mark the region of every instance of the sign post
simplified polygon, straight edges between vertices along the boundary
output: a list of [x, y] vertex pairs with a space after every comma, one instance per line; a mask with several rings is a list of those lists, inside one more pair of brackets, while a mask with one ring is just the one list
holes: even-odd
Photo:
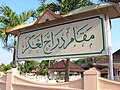
[[67, 58], [66, 63], [65, 67], [66, 65], [65, 75], [65, 82], [68, 82], [69, 81], [69, 77], [70, 67], [70, 58]]
[[108, 38], [108, 41], [107, 39], [108, 43], [108, 52], [109, 66], [109, 78], [110, 80], [114, 80], [113, 71], [113, 62], [112, 49], [111, 37], [110, 28], [109, 17], [110, 16], [106, 14], [106, 24], [107, 32], [108, 36], [107, 34]]

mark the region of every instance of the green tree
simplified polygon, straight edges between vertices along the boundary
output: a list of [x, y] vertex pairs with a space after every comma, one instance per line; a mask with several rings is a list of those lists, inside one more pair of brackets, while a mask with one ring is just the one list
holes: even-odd
[[0, 66], [0, 71], [3, 71], [4, 72], [11, 69], [11, 67], [12, 69], [11, 64], [8, 64], [6, 65], [2, 63]]
[[9, 34], [2, 31], [4, 31], [18, 25], [24, 24], [30, 17], [34, 15], [34, 11], [31, 11], [23, 12], [20, 14], [19, 15], [14, 12], [10, 7], [6, 6], [2, 6], [0, 7], [2, 11], [2, 14], [0, 16], [0, 37], [3, 42], [5, 48], [7, 48], [7, 50], [11, 50], [9, 49], [14, 48], [13, 60], [14, 62], [12, 63], [15, 63], [15, 47], [16, 43], [15, 38], [17, 36], [14, 36], [14, 39], [12, 40], [14, 40], [12, 44], [10, 44], [7, 42], [8, 40], [9, 35], [11, 38], [11, 34]]
[[17, 15], [10, 7], [6, 6], [2, 6], [0, 7], [2, 10], [2, 15], [0, 16], [1, 20], [0, 18], [1, 25], [1, 29], [4, 30], [6, 30], [12, 27], [23, 24], [24, 23], [34, 14], [34, 11], [32, 11], [22, 12], [21, 14]]
[[56, 61], [54, 60], [44, 60], [38, 65], [44, 67], [44, 69], [46, 69], [50, 66], [56, 63]]
[[96, 63], [97, 60], [100, 60], [106, 58], [103, 56], [98, 56], [96, 57], [92, 57], [81, 59], [79, 59], [75, 61], [73, 61], [74, 63], [81, 66], [82, 65], [89, 63]]
[[35, 61], [25, 61], [24, 66], [25, 72], [29, 73], [30, 71], [36, 68], [37, 62]]
[[85, 64], [91, 62], [91, 60], [87, 58], [83, 59], [81, 59], [74, 61], [73, 62], [78, 65], [80, 66]]
[[4, 70], [5, 64], [2, 63], [0, 66], [0, 71], [4, 71], [2, 72], [6, 71]]
[[18, 65], [18, 69], [21, 73], [23, 71], [24, 67], [22, 66], [24, 66], [22, 62], [22, 65], [19, 61]]
[[[43, 0], [44, 2], [43, 1], [42, 6], [40, 6], [37, 10], [38, 13], [40, 13], [46, 8], [48, 8], [52, 10], [54, 12], [58, 12], [62, 15], [66, 14], [71, 11], [78, 8], [88, 6], [94, 4], [89, 0], [57, 0], [54, 2], [49, 3], [45, 3], [45, 0]], [[43, 8], [44, 6], [44, 9]]]
[[40, 17], [41, 13], [47, 8], [47, 4], [42, 4], [38, 9], [37, 7], [35, 14], [33, 16], [35, 19]]
[[47, 70], [43, 69], [42, 69], [36, 72], [38, 73], [35, 74], [40, 75], [47, 75]]
[[10, 64], [8, 64], [4, 67], [4, 71], [10, 70], [12, 68]]
[[38, 64], [39, 65], [36, 65], [41, 67], [39, 71], [38, 70], [36, 74], [39, 75], [47, 75], [47, 71], [48, 67], [56, 63], [56, 60], [44, 60]]

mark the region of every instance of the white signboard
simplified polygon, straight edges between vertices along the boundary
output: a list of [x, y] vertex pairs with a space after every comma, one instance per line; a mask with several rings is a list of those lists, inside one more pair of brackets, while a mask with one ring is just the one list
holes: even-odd
[[25, 32], [21, 33], [18, 37], [17, 53], [16, 54], [17, 60], [23, 60], [28, 59], [26, 60], [33, 59], [31, 60], [35, 59], [58, 58], [82, 57], [91, 56], [102, 55], [106, 55], [106, 41], [105, 37], [104, 16], [102, 15], [98, 15], [100, 16], [89, 17], [91, 18], [86, 18], [79, 20], [77, 20], [60, 24], [55, 25], [43, 28], [36, 30]]

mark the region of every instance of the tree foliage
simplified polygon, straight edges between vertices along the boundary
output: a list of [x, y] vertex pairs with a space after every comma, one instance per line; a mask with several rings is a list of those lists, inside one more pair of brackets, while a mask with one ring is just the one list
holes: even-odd
[[0, 14], [0, 38], [3, 42], [3, 45], [4, 49], [11, 50], [13, 50], [10, 48], [14, 48], [13, 59], [14, 62], [12, 63], [15, 63], [15, 45], [16, 47], [15, 35], [13, 40], [12, 44], [10, 41], [8, 44], [8, 37], [11, 37], [11, 34], [10, 34], [3, 32], [15, 26], [23, 24], [31, 17], [34, 15], [34, 11], [32, 10], [25, 12], [23, 12], [20, 14], [19, 15], [14, 12], [10, 7], [6, 6], [2, 6], [0, 7], [2, 11], [2, 14]]
[[12, 68], [10, 64], [5, 65], [5, 64], [2, 63], [0, 66], [0, 71], [3, 71], [4, 72], [11, 69]]
[[12, 68], [10, 64], [8, 64], [4, 67], [4, 71], [10, 70]]
[[48, 8], [54, 12], [58, 12], [62, 15], [66, 14], [71, 11], [78, 8], [88, 6], [94, 4], [89, 0], [57, 0], [54, 2], [49, 3], [45, 3], [45, 0], [44, 1], [42, 4], [42, 6], [40, 6], [37, 10], [37, 11], [40, 15], [42, 11], [43, 13], [43, 9], [44, 11], [47, 7]]
[[[11, 28], [15, 26], [20, 25], [26, 22], [34, 13], [34, 11], [32, 10], [25, 12], [23, 12], [20, 14], [19, 15], [14, 12], [10, 7], [6, 6], [2, 6], [0, 7], [2, 10], [2, 14], [0, 14], [0, 37], [2, 40], [5, 46], [7, 46], [6, 43], [7, 45], [8, 37], [10, 34], [3, 32], [3, 31]], [[12, 45], [14, 45], [13, 43]]]
[[88, 63], [96, 63], [96, 61], [101, 59], [105, 57], [103, 56], [99, 56], [95, 57], [91, 57], [82, 59], [77, 59], [79, 60], [74, 61], [74, 63], [80, 66]]
[[24, 66], [25, 72], [27, 72], [27, 73], [36, 68], [36, 66], [37, 62], [35, 61], [25, 61]]

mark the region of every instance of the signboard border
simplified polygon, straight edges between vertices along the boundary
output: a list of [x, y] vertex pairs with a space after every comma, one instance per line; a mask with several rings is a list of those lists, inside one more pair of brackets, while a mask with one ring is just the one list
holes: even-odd
[[[106, 49], [105, 41], [106, 43], [105, 38], [105, 31], [106, 33], [104, 25], [105, 24], [104, 19], [105, 21], [105, 17], [102, 13], [102, 15], [98, 15], [90, 17], [88, 17], [84, 18], [71, 21], [60, 23], [53, 25], [45, 27], [38, 29], [31, 30], [26, 32], [23, 32], [18, 35], [17, 50], [16, 54], [16, 58], [19, 60], [22, 59], [20, 60], [29, 59], [27, 60], [32, 59], [38, 59], [38, 58], [42, 59], [43, 57], [43, 59], [48, 58], [57, 58], [58, 57], [59, 58], [63, 56], [65, 57], [66, 55], [66, 57], [70, 56], [74, 56], [72, 57], [76, 56], [77, 57], [78, 56], [79, 58], [81, 54], [83, 57], [89, 54], [94, 55], [92, 54], [96, 54], [93, 56], [101, 54], [102, 56], [102, 52]], [[94, 19], [95, 18], [99, 18], [101, 20], [102, 30], [102, 35], [103, 47], [101, 51], [99, 52], [86, 53], [76, 54], [70, 54], [60, 55], [56, 55], [48, 56], [50, 55], [46, 56], [41, 56], [35, 57], [31, 56], [33, 57], [18, 57], [18, 50], [19, 46], [18, 48], [19, 42], [19, 38], [21, 34], [23, 34], [36, 31], [41, 30], [42, 30], [53, 27], [66, 24], [72, 23], [76, 22], [90, 19]]]

